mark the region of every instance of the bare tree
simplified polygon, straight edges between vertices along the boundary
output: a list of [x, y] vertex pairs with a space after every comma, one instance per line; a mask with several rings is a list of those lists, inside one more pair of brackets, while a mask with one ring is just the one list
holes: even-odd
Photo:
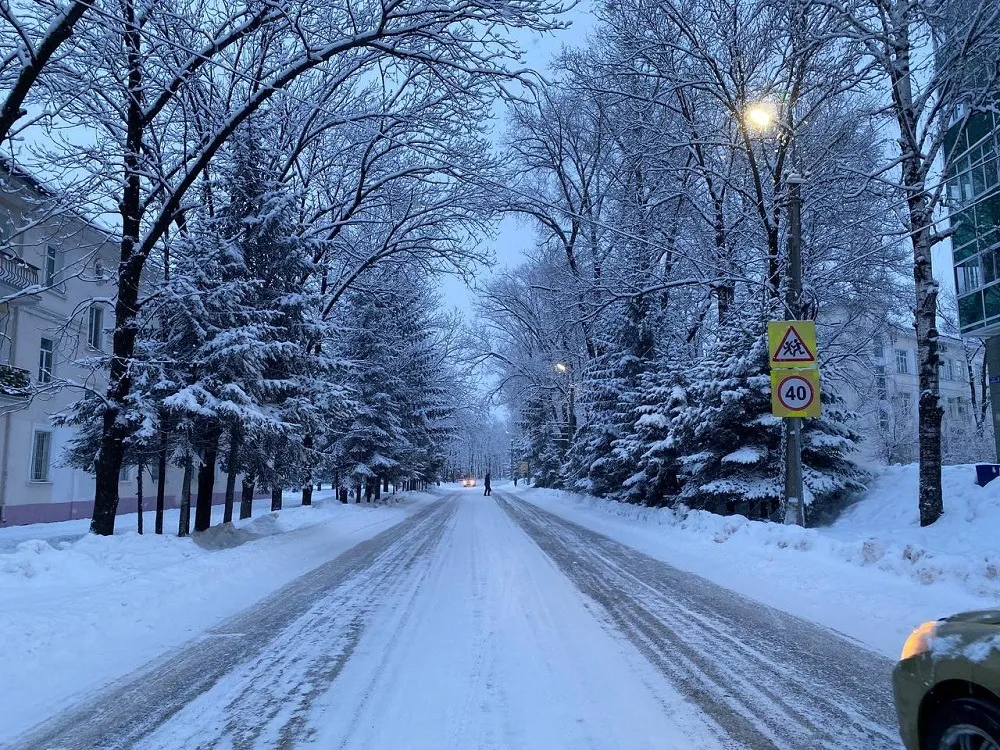
[[[197, 204], [191, 189], [200, 186], [217, 153], [244, 124], [294, 81], [314, 72], [332, 92], [363, 86], [366, 77], [390, 69], [419, 86], [434, 87], [445, 97], [461, 92], [495, 93], [518, 76], [508, 68], [515, 49], [499, 30], [518, 26], [543, 30], [554, 26], [550, 16], [559, 7], [544, 0], [518, 0], [501, 7], [486, 1], [445, 7], [431, 6], [414, 9], [401, 0], [376, 4], [360, 15], [354, 6], [297, 5], [287, 10], [274, 4], [228, 7], [195, 1], [183, 7], [140, 10], [131, 0], [124, 0], [120, 17], [113, 18], [79, 42], [87, 51], [76, 64], [86, 66], [99, 85], [64, 105], [64, 115], [93, 124], [99, 132], [99, 148], [90, 152], [89, 166], [103, 178], [105, 204], [116, 205], [122, 227], [114, 330], [101, 442], [96, 463], [97, 483], [92, 531], [111, 534], [118, 501], [118, 477], [130, 429], [129, 402], [146, 264], [174, 226], [183, 231], [185, 213]], [[260, 39], [249, 54], [241, 54], [252, 37]], [[465, 33], [474, 26], [482, 33]]]
[[869, 177], [891, 186], [899, 202], [900, 232], [910, 240], [913, 252], [914, 310], [918, 364], [919, 505], [921, 526], [932, 524], [944, 511], [941, 482], [941, 428], [943, 411], [940, 402], [938, 323], [938, 286], [932, 268], [932, 249], [948, 235], [938, 226], [946, 188], [941, 176], [948, 173], [954, 155], [946, 147], [946, 134], [952, 125], [963, 130], [970, 117], [985, 108], [993, 109], [1000, 79], [1000, 4], [993, 0], [943, 0], [922, 3], [911, 0], [856, 0], [845, 5], [822, 3], [842, 19], [841, 37], [866, 53], [866, 67], [884, 104], [874, 113], [891, 133], [895, 154]]

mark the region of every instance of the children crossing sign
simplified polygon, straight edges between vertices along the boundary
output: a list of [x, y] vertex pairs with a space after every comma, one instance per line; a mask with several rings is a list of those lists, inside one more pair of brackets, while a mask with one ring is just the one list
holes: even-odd
[[768, 325], [768, 344], [771, 373], [771, 392], [772, 414], [779, 417], [788, 418], [819, 417], [821, 413], [819, 372], [815, 322], [804, 320], [770, 321]]
[[789, 369], [803, 368], [804, 369], [818, 367], [815, 321], [769, 321], [768, 326], [768, 342], [771, 367]]

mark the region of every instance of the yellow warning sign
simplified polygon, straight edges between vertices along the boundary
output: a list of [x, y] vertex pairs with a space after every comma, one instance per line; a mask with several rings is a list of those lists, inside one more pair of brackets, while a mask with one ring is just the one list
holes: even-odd
[[815, 322], [810, 320], [796, 320], [792, 321], [768, 321], [768, 340], [770, 364], [772, 369], [813, 369], [818, 367]]
[[772, 414], [779, 417], [817, 417], [821, 415], [819, 370], [773, 370], [771, 374], [771, 392]]

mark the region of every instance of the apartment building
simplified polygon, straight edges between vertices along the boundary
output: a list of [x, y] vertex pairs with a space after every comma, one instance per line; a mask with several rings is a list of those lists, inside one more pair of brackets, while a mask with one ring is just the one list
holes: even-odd
[[[1000, 117], [994, 112], [977, 113], [964, 122], [964, 111], [955, 111], [951, 127], [947, 134], [944, 150], [952, 156], [947, 176], [949, 218], [953, 234], [951, 238], [960, 330], [964, 337], [984, 339], [992, 394], [991, 411], [995, 439], [1000, 437]], [[1000, 459], [1000, 441], [997, 441], [996, 454], [992, 459]]]
[[[95, 481], [92, 474], [64, 465], [62, 458], [73, 429], [53, 425], [52, 416], [65, 410], [88, 389], [105, 390], [106, 377], [97, 360], [111, 344], [115, 287], [108, 269], [116, 268], [118, 248], [112, 233], [71, 212], [57, 209], [50, 193], [31, 176], [0, 166], [0, 300], [0, 346], [0, 526], [89, 517], [92, 513]], [[122, 468], [119, 513], [136, 512], [136, 467]], [[167, 477], [167, 507], [178, 506], [181, 471], [172, 468]], [[147, 474], [145, 484], [147, 498], [155, 493], [155, 474]]]
[[[863, 435], [862, 452], [868, 460], [890, 463], [910, 463], [918, 458], [917, 409], [919, 389], [916, 352], [917, 342], [913, 332], [901, 327], [893, 327], [887, 336], [875, 337], [867, 351], [846, 366], [850, 376], [835, 385], [836, 389], [845, 399], [847, 407], [859, 416], [858, 430]], [[989, 459], [993, 452], [992, 426], [988, 411], [984, 416], [982, 408], [982, 353], [971, 355], [972, 350], [958, 337], [940, 336], [940, 381], [941, 403], [944, 413], [942, 429], [942, 450], [945, 463], [961, 463]]]

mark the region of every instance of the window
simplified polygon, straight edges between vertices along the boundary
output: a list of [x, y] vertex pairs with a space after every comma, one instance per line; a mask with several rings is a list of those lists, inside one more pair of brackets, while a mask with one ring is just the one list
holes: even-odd
[[889, 427], [889, 418], [888, 414], [884, 409], [880, 409], [878, 413], [878, 422], [880, 430], [887, 431]]
[[128, 465], [123, 464], [120, 470], [119, 482], [126, 482], [131, 481], [132, 477], [132, 473], [133, 467]]
[[45, 267], [45, 285], [50, 286], [54, 285], [57, 272], [58, 272], [58, 252], [56, 248], [48, 246], [46, 250]]
[[902, 392], [898, 394], [898, 401], [900, 409], [900, 414], [904, 416], [909, 416], [912, 412], [912, 403], [911, 394], [907, 392]]
[[12, 218], [8, 213], [0, 219], [0, 245], [3, 249], [12, 254], [19, 255], [18, 249], [15, 244], [15, 229]]
[[37, 380], [40, 384], [51, 383], [53, 371], [53, 358], [54, 344], [52, 340], [43, 337], [40, 344], [39, 361]]
[[948, 414], [949, 418], [957, 421], [964, 422], [967, 417], [967, 412], [965, 399], [961, 397], [948, 397]]
[[953, 380], [960, 381], [964, 379], [964, 369], [962, 360], [956, 359], [950, 360], [951, 379]]
[[875, 359], [882, 359], [884, 352], [884, 343], [881, 336], [876, 336], [872, 342], [872, 354]]
[[52, 433], [47, 431], [35, 431], [33, 441], [30, 478], [32, 482], [49, 482], [49, 466], [51, 442], [51, 437]]
[[902, 374], [909, 374], [910, 370], [909, 365], [909, 354], [908, 350], [900, 349], [896, 349], [895, 352], [897, 373]]
[[147, 467], [150, 478], [153, 482], [159, 482], [159, 464], [158, 460], [150, 463]]
[[99, 351], [103, 351], [103, 309], [96, 305], [90, 307], [89, 312], [88, 339], [88, 344], [93, 348]]
[[956, 278], [956, 282], [959, 294], [965, 294], [979, 288], [983, 285], [983, 279], [978, 255], [955, 267]]

